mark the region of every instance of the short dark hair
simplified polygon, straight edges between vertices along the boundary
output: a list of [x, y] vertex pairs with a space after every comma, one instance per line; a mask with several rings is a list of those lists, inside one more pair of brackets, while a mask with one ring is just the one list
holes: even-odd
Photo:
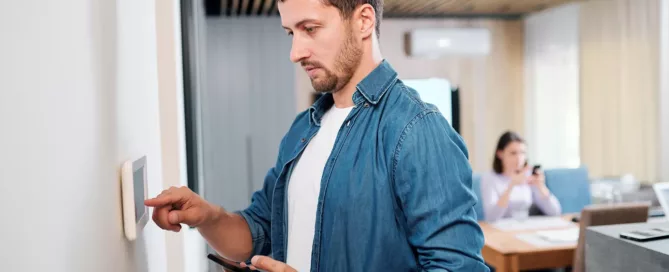
[[525, 143], [525, 141], [520, 135], [512, 131], [508, 131], [500, 136], [494, 155], [493, 166], [493, 170], [498, 174], [502, 174], [504, 169], [503, 170], [503, 165], [501, 159], [497, 155], [498, 151], [502, 151], [510, 144], [514, 142]]
[[[380, 27], [382, 18], [383, 10], [383, 0], [321, 0], [324, 4], [333, 6], [339, 9], [340, 13], [344, 19], [350, 19], [355, 9], [361, 5], [368, 4], [372, 6], [375, 12], [376, 16], [376, 23], [375, 30], [378, 39], [380, 36]], [[287, 0], [280, 0], [281, 2], [285, 2]]]

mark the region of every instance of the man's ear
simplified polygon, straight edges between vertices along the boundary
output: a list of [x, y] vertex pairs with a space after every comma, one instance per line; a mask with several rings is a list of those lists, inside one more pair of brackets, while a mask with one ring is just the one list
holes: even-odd
[[369, 4], [364, 4], [357, 8], [353, 15], [353, 19], [357, 22], [354, 25], [357, 31], [360, 35], [362, 39], [366, 39], [375, 34], [376, 19], [376, 15], [373, 7]]

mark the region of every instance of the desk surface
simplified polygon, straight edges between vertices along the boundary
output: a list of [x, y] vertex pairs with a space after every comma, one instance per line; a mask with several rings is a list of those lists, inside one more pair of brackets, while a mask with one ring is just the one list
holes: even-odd
[[587, 251], [585, 263], [587, 271], [599, 272], [618, 271], [627, 271], [664, 272], [669, 271], [669, 239], [644, 242], [637, 242], [619, 238], [619, 233], [628, 231], [648, 229], [659, 227], [668, 227], [669, 223], [665, 222], [663, 223], [643, 223], [612, 225], [604, 226], [590, 227], [586, 230], [585, 241]]
[[570, 221], [573, 216], [569, 215], [562, 218], [571, 224], [566, 226], [555, 228], [546, 228], [530, 230], [510, 231], [503, 231], [496, 228], [492, 225], [485, 222], [479, 222], [484, 234], [485, 240], [485, 244], [482, 253], [484, 260], [495, 268], [499, 272], [514, 271], [537, 269], [566, 267], [572, 264], [574, 252], [576, 248], [576, 244], [549, 246], [535, 246], [517, 238], [517, 234], [535, 232], [539, 230], [549, 230], [564, 229], [579, 226]]
[[669, 255], [669, 239], [664, 239], [645, 242], [638, 242], [626, 239], [619, 238], [620, 232], [625, 232], [639, 230], [646, 230], [654, 228], [665, 228], [669, 227], [669, 222], [657, 222], [653, 223], [642, 223], [626, 224], [614, 225], [591, 227], [587, 228], [587, 232], [593, 232], [608, 236], [626, 243], [641, 247], [653, 251], [667, 255]]
[[576, 244], [567, 245], [545, 246], [539, 247], [528, 243], [516, 237], [518, 234], [525, 233], [532, 233], [541, 230], [553, 230], [571, 228], [579, 225], [571, 222], [570, 221], [573, 216], [564, 216], [563, 219], [571, 223], [568, 225], [570, 226], [554, 228], [546, 228], [530, 230], [512, 231], [503, 231], [496, 228], [491, 224], [484, 222], [479, 223], [483, 231], [485, 238], [485, 246], [502, 254], [526, 253], [531, 252], [537, 252], [563, 250], [573, 250], [576, 248]]

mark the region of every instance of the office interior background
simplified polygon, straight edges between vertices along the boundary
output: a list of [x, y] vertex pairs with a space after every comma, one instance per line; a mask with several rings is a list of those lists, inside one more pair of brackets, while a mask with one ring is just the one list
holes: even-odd
[[[207, 199], [234, 211], [248, 206], [252, 192], [261, 187], [266, 170], [274, 164], [280, 140], [297, 113], [309, 107], [316, 97], [302, 68], [288, 60], [292, 40], [282, 31], [275, 0], [115, 0], [31, 1], [2, 1], [0, 7], [0, 188], [3, 210], [0, 228], [0, 271], [182, 271], [195, 272], [210, 271], [205, 242], [193, 228], [178, 233], [164, 232], [150, 221], [139, 240], [131, 243], [124, 239], [120, 201], [119, 171], [122, 161], [147, 155], [149, 196], [171, 186], [189, 186]], [[590, 185], [623, 182], [637, 191], [669, 179], [669, 0], [487, 0], [449, 1], [427, 0], [386, 0], [380, 39], [382, 53], [408, 85], [418, 87], [426, 100], [437, 105], [466, 141], [474, 173], [490, 171], [497, 138], [506, 130], [518, 131], [527, 140], [529, 160], [548, 169], [585, 167]]]

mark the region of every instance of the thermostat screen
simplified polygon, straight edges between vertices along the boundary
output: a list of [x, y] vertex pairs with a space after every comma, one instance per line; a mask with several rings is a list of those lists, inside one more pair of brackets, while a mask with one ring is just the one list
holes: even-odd
[[139, 222], [140, 218], [143, 216], [145, 211], [144, 198], [144, 167], [136, 170], [133, 174], [134, 192], [135, 212], [136, 222]]

